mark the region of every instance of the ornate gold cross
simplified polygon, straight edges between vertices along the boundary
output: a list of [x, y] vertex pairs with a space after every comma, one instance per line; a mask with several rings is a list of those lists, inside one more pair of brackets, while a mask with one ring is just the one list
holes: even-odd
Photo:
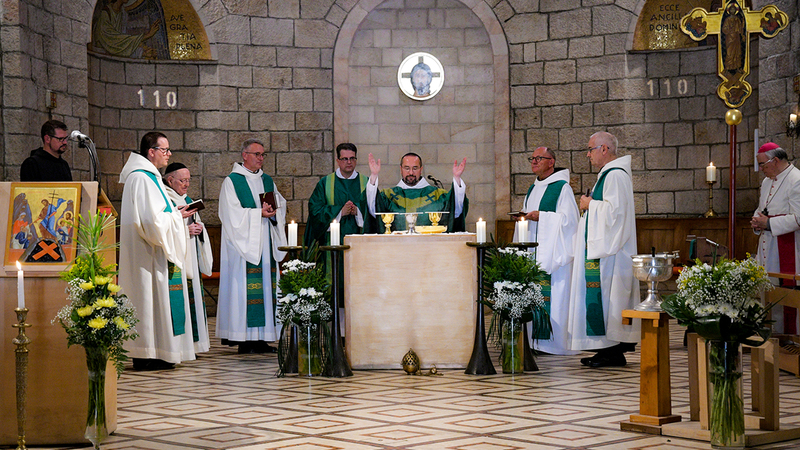
[[745, 79], [750, 72], [749, 57], [749, 38], [751, 33], [758, 33], [767, 38], [771, 38], [788, 26], [788, 16], [773, 5], [768, 5], [758, 11], [750, 11], [742, 0], [723, 0], [721, 7], [717, 12], [711, 13], [699, 7], [693, 9], [681, 19], [681, 30], [694, 40], [699, 41], [711, 34], [719, 34], [717, 50], [718, 74], [723, 81], [717, 88], [718, 95], [730, 108], [739, 108], [752, 93], [752, 87]]

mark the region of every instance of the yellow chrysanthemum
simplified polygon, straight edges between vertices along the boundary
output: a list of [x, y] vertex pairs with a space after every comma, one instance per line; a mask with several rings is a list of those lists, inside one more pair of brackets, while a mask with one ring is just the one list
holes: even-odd
[[115, 323], [117, 327], [121, 329], [126, 330], [131, 326], [120, 317], [118, 316], [113, 318], [113, 322]]
[[94, 280], [94, 283], [99, 286], [107, 284], [113, 280], [109, 277], [100, 276], [96, 276]]
[[114, 293], [120, 292], [121, 288], [119, 285], [113, 283], [109, 283], [108, 286], [108, 288], [109, 292]]
[[105, 307], [107, 308], [111, 308], [116, 306], [116, 303], [113, 298], [109, 297], [99, 298], [94, 304], [93, 306], [96, 310], [97, 309]]
[[91, 319], [88, 323], [89, 327], [96, 329], [100, 329], [104, 328], [107, 324], [108, 320], [104, 318], [99, 317], [97, 318]]
[[77, 310], [77, 314], [81, 317], [85, 317], [91, 315], [94, 309], [92, 306], [84, 306], [86, 307], [78, 308]]
[[84, 282], [79, 284], [80, 288], [86, 291], [93, 289], [96, 286], [91, 282]]

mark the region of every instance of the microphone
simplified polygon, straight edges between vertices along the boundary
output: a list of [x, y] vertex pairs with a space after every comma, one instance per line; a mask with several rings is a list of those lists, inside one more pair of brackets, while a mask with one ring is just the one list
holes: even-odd
[[428, 175], [427, 177], [433, 184], [439, 188], [443, 188], [443, 186], [442, 182], [431, 175]]
[[88, 135], [83, 134], [78, 130], [73, 130], [69, 136], [69, 140], [76, 141], [82, 141], [80, 142], [86, 141], [91, 139], [87, 136]]

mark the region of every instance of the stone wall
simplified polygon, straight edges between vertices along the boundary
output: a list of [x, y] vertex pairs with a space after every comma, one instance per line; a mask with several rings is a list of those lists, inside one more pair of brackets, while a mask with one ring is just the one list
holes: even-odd
[[[19, 180], [19, 166], [32, 150], [42, 145], [40, 131], [42, 123], [51, 118], [62, 120], [71, 129], [88, 130], [86, 43], [92, 8], [86, 0], [64, 2], [56, 0], [8, 0], [3, 2], [0, 41], [2, 52], [2, 141], [2, 173], [5, 180]], [[66, 158], [75, 170], [74, 179], [88, 179], [89, 163], [85, 149], [78, 149], [67, 153]], [[55, 92], [56, 108], [47, 108], [45, 101], [47, 90]]]
[[[396, 158], [407, 149], [424, 152], [431, 173], [447, 182], [451, 177], [447, 166], [455, 156], [470, 156], [466, 178], [473, 206], [468, 224], [495, 205], [495, 211], [518, 208], [533, 178], [526, 158], [530, 149], [543, 144], [558, 150], [558, 164], [571, 168], [574, 192], [584, 192], [597, 178], [582, 150], [593, 131], [606, 130], [618, 135], [622, 151], [632, 155], [637, 214], [647, 217], [697, 215], [706, 210], [708, 193], [704, 169], [710, 160], [723, 170], [715, 190], [715, 210], [727, 213], [728, 128], [722, 120], [727, 109], [716, 95], [716, 47], [677, 51], [630, 53], [632, 30], [643, 0], [585, 0], [581, 2], [522, 0], [275, 0], [260, 1], [198, 0], [193, 2], [209, 34], [214, 62], [159, 62], [133, 61], [86, 54], [93, 0], [4, 1], [0, 40], [3, 85], [2, 110], [3, 179], [18, 180], [19, 164], [31, 149], [39, 146], [38, 128], [51, 112], [44, 105], [44, 92], [50, 88], [60, 95], [52, 116], [92, 136], [100, 152], [103, 186], [114, 202], [122, 198], [116, 175], [144, 133], [156, 128], [166, 133], [175, 152], [172, 160], [187, 163], [195, 176], [189, 195], [206, 199], [211, 207], [204, 211], [206, 222], [217, 223], [215, 203], [222, 179], [239, 158], [239, 143], [248, 137], [262, 138], [269, 153], [263, 166], [289, 201], [288, 219], [305, 220], [306, 201], [319, 177], [334, 169], [332, 148], [343, 139], [337, 130], [369, 123], [397, 135], [410, 124], [420, 129], [447, 125], [451, 147], [430, 147], [423, 143], [382, 142], [362, 132], [348, 135], [362, 150], [358, 170], [368, 172], [366, 153], [373, 151], [388, 158], [382, 187], [396, 182]], [[795, 143], [785, 137], [783, 123], [797, 100], [791, 92], [791, 77], [799, 73], [800, 21], [795, 0], [770, 1], [789, 14], [792, 24], [773, 40], [753, 38], [751, 48], [753, 94], [742, 110], [745, 119], [738, 128], [737, 213], [752, 213], [761, 176], [752, 170], [753, 132], [758, 127], [762, 137], [775, 140], [794, 155]], [[393, 83], [393, 61], [417, 49], [443, 53], [455, 87], [476, 73], [472, 87], [419, 104], [403, 98]], [[346, 126], [335, 123], [334, 50], [347, 19], [361, 14], [347, 63], [369, 78], [369, 86], [385, 96], [359, 96]], [[496, 81], [496, 36], [504, 37], [510, 95], [489, 94], [487, 86]], [[497, 133], [490, 138], [485, 130], [498, 125], [497, 107], [491, 117], [485, 111], [491, 103], [506, 102], [510, 151], [498, 151]], [[464, 116], [456, 109], [447, 109], [443, 102], [470, 97], [476, 114]], [[436, 121], [413, 123], [411, 108], [425, 108], [434, 104]], [[493, 16], [493, 22], [466, 15], [460, 23], [446, 22], [447, 15], [472, 10]], [[426, 10], [426, 26], [404, 28], [399, 18], [413, 19]], [[72, 167], [88, 169], [82, 148], [69, 153]], [[395, 24], [365, 18], [385, 15], [394, 10]], [[488, 71], [487, 47], [495, 49], [494, 72]], [[355, 89], [365, 78], [349, 77], [347, 85]], [[379, 48], [380, 65], [368, 55]], [[469, 134], [468, 142], [455, 141]], [[470, 64], [476, 71], [460, 69]]]
[[[348, 71], [348, 139], [358, 144], [363, 168], [369, 152], [383, 162], [379, 185], [383, 187], [394, 186], [399, 179], [399, 164], [401, 156], [409, 152], [418, 153], [423, 159], [424, 175], [429, 174], [440, 180], [447, 189], [451, 183], [453, 162], [467, 158], [467, 168], [463, 177], [466, 182], [470, 216], [482, 217], [493, 223], [495, 215], [495, 150], [494, 141], [495, 121], [493, 55], [488, 33], [479, 18], [460, 2], [440, 2], [398, 1], [384, 3], [370, 12], [360, 24], [350, 49]], [[445, 84], [435, 97], [423, 101], [410, 99], [398, 89], [397, 74], [399, 66], [406, 56], [419, 51], [432, 53], [444, 66]]]

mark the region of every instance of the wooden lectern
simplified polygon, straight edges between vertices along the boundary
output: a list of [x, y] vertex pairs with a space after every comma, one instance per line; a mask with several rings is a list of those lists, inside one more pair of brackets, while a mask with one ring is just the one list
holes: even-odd
[[[65, 282], [59, 280], [58, 275], [68, 264], [39, 265], [25, 269], [25, 292], [26, 306], [29, 310], [27, 320], [32, 326], [25, 330], [30, 339], [27, 384], [26, 419], [26, 444], [35, 446], [86, 443], [84, 436], [88, 399], [88, 377], [84, 349], [78, 346], [67, 348], [66, 333], [58, 323], [50, 323], [60, 308], [66, 305]], [[0, 411], [4, 412], [0, 424], [0, 446], [17, 445], [15, 346], [11, 343], [18, 330], [11, 325], [17, 322], [14, 310], [17, 306], [17, 268], [6, 263], [0, 273], [0, 294], [2, 298], [0, 313]], [[80, 214], [102, 209], [113, 212], [113, 208], [103, 193], [99, 191], [97, 182], [77, 182], [73, 183], [58, 183], [58, 186], [73, 185], [80, 186]], [[106, 380], [107, 423], [109, 432], [115, 431], [117, 424], [116, 401], [117, 378], [113, 365], [109, 363]], [[9, 208], [0, 208], [1, 261], [5, 262], [5, 252], [12, 237], [8, 235]], [[0, 184], [0, 199], [10, 200], [11, 183], [4, 182]], [[104, 253], [105, 264], [116, 263], [116, 251], [112, 249]], [[116, 241], [115, 233], [105, 233], [111, 242]]]

